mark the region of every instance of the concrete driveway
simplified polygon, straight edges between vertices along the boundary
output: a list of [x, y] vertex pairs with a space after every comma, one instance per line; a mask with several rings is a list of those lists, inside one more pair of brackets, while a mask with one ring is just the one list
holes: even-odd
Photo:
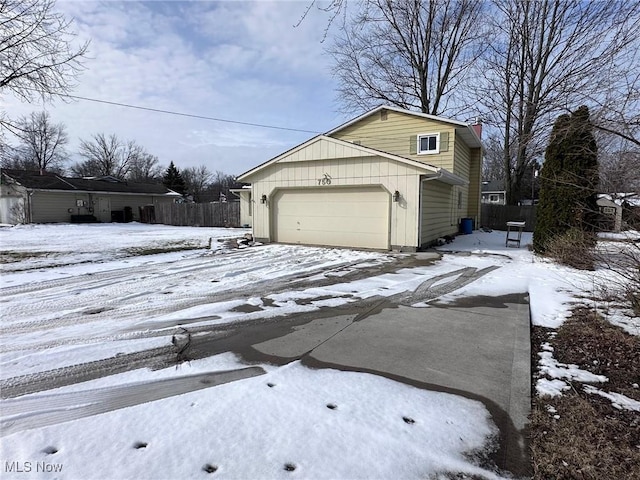
[[[258, 316], [261, 308], [250, 304], [233, 307], [241, 311], [256, 312], [258, 319], [212, 325], [191, 326], [183, 320], [181, 330], [190, 332], [190, 346], [184, 357], [195, 359], [226, 352], [235, 352], [249, 362], [268, 362], [281, 365], [297, 360], [313, 368], [332, 368], [373, 373], [421, 388], [452, 393], [483, 402], [500, 431], [499, 447], [492, 459], [498, 467], [519, 476], [530, 473], [526, 435], [526, 424], [530, 406], [530, 355], [528, 298], [524, 293], [499, 297], [468, 297], [453, 304], [440, 304], [438, 298], [474, 281], [498, 267], [477, 268], [462, 266], [456, 270], [432, 276], [425, 272], [425, 280], [413, 290], [386, 296], [365, 297], [337, 307], [325, 307], [309, 312], [272, 318]], [[144, 367], [161, 368], [175, 363], [176, 355], [172, 344], [152, 349], [124, 354], [101, 360], [8, 379], [2, 382], [2, 398], [9, 398]], [[199, 377], [162, 385], [149, 384], [149, 388], [159, 390], [155, 397], [146, 391], [131, 392], [129, 405], [262, 373], [260, 368], [235, 374], [226, 372], [219, 378], [214, 374], [204, 382]], [[217, 294], [217, 301], [257, 294], [267, 296], [269, 291], [291, 289], [292, 281], [306, 285], [308, 274], [278, 281], [263, 280], [247, 290]], [[391, 274], [418, 265], [429, 268], [430, 262], [438, 258], [439, 254], [418, 254], [386, 267]], [[147, 335], [167, 335], [171, 326], [160, 322], [155, 326], [158, 330], [135, 332]], [[362, 269], [353, 275], [380, 275], [379, 266], [372, 266], [369, 271]], [[123, 407], [109, 401], [102, 411]], [[339, 278], [329, 277], [324, 282], [340, 282]]]
[[[467, 297], [453, 304], [442, 304], [436, 299], [442, 294], [474, 281], [491, 269], [480, 270], [469, 269], [428, 279], [411, 294], [382, 298], [376, 297], [351, 305], [282, 318], [275, 322], [254, 322], [231, 329], [221, 336], [194, 338], [193, 353], [209, 354], [233, 351], [251, 362], [268, 362], [280, 365], [299, 360], [307, 366], [315, 368], [331, 368], [372, 373], [421, 388], [450, 393], [483, 402], [500, 431], [499, 446], [492, 459], [498, 467], [518, 476], [528, 476], [531, 471], [526, 434], [527, 417], [530, 411], [530, 324], [528, 295], [522, 294], [493, 297]], [[427, 307], [410, 307], [427, 299]]]

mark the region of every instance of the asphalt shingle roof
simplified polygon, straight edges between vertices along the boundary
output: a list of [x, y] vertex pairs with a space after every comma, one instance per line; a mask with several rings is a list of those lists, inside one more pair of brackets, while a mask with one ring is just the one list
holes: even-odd
[[42, 190], [53, 190], [87, 192], [100, 192], [142, 194], [164, 195], [176, 193], [161, 184], [153, 184], [133, 183], [121, 181], [114, 182], [102, 179], [71, 178], [62, 176], [49, 172], [29, 171], [8, 169], [1, 169], [2, 177], [8, 177], [23, 186], [29, 189]]
[[481, 191], [484, 192], [500, 192], [505, 190], [504, 185], [502, 182], [494, 180], [490, 181], [483, 181], [482, 184]]

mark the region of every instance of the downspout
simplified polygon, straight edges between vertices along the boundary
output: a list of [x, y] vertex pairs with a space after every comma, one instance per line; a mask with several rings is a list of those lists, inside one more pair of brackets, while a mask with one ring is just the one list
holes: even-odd
[[28, 223], [31, 224], [33, 223], [32, 208], [32, 196], [35, 192], [32, 190], [27, 190], [28, 195], [27, 196], [27, 213]]
[[443, 173], [440, 168], [436, 176], [426, 177], [422, 178], [420, 182], [420, 189], [418, 199], [419, 197], [419, 203], [418, 234], [418, 248], [421, 248], [422, 244], [422, 234], [423, 204], [422, 197], [423, 183], [427, 181], [434, 180], [438, 180], [443, 177]]

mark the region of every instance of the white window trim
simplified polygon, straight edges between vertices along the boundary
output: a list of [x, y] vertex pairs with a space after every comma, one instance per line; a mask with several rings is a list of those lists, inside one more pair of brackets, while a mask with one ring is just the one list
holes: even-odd
[[[417, 151], [416, 149], [418, 155], [423, 155], [438, 154], [440, 150], [440, 132], [434, 132], [432, 133], [426, 133], [417, 135]], [[425, 137], [431, 137], [436, 136], [436, 146], [435, 150], [431, 150], [421, 151], [421, 139]]]

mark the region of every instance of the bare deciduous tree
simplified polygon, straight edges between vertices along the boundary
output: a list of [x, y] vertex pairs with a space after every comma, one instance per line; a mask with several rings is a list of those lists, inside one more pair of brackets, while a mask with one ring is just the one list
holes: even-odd
[[[61, 14], [54, 11], [55, 0], [0, 0], [0, 91], [10, 91], [28, 102], [37, 97], [47, 99], [68, 93], [73, 86], [74, 80], [83, 67], [81, 61], [88, 48], [88, 42], [74, 47], [74, 34], [71, 29], [72, 21], [68, 20]], [[0, 118], [0, 126], [9, 127], [8, 123]]]
[[139, 183], [151, 183], [160, 182], [162, 178], [163, 168], [159, 165], [159, 161], [157, 157], [148, 153], [144, 152], [130, 160], [130, 167], [127, 176], [127, 180]]
[[204, 164], [198, 167], [190, 167], [183, 169], [181, 173], [186, 185], [186, 191], [193, 196], [194, 201], [199, 203], [205, 201], [205, 193], [213, 178], [213, 175]]
[[482, 74], [487, 78], [488, 84], [480, 83], [477, 90], [477, 98], [485, 107], [485, 121], [502, 131], [504, 172], [509, 203], [516, 203], [523, 193], [523, 179], [534, 161], [540, 157], [543, 149], [540, 141], [547, 138], [553, 117], [579, 103], [594, 104], [590, 99], [597, 98], [610, 91], [615, 79], [629, 69], [630, 52], [638, 48], [638, 27], [640, 15], [640, 3], [612, 1], [585, 2], [578, 0], [550, 0], [525, 2], [518, 0], [494, 0], [493, 27], [497, 33], [496, 41], [492, 43], [490, 53], [482, 64]]
[[[635, 48], [630, 49], [618, 59], [618, 63], [626, 67], [626, 69], [615, 69], [612, 76], [608, 71], [604, 72], [609, 82], [609, 88], [596, 95], [591, 95], [590, 99], [594, 106], [593, 122], [595, 127], [599, 132], [613, 136], [632, 144], [634, 149], [640, 149], [640, 45], [636, 44]], [[636, 37], [640, 37], [640, 18], [636, 16], [632, 27], [635, 31]]]
[[624, 149], [601, 153], [599, 157], [600, 175], [600, 185], [599, 192], [604, 193], [618, 194], [627, 193], [640, 192], [640, 151], [632, 151]]
[[107, 137], [102, 133], [93, 136], [92, 141], [81, 140], [79, 153], [86, 161], [77, 164], [72, 167], [72, 172], [77, 175], [84, 176], [111, 176], [121, 179], [125, 179], [129, 173], [131, 166], [141, 158], [148, 154], [143, 147], [137, 144], [133, 141], [123, 142], [114, 134]]
[[[452, 94], [466, 78], [473, 62], [477, 60], [485, 47], [485, 22], [479, 20], [485, 3], [471, 0], [403, 0], [399, 1], [381, 0], [369, 0], [364, 2], [363, 9], [355, 15], [329, 50], [334, 60], [335, 74], [339, 82], [338, 91], [345, 111], [365, 110], [381, 103], [385, 103], [436, 115], [462, 107]], [[345, 6], [340, 2], [334, 2], [337, 11]]]
[[540, 161], [554, 118], [583, 104], [591, 107], [594, 127], [640, 146], [640, 3], [609, 0], [587, 2], [580, 0], [494, 0], [490, 2], [360, 0], [358, 12], [347, 12], [347, 0], [334, 0], [324, 8], [311, 1], [303, 19], [314, 4], [321, 10], [333, 12], [330, 23], [341, 13], [345, 19], [352, 18], [330, 51], [334, 56], [341, 100], [345, 111], [365, 109], [382, 102], [435, 114], [458, 114], [453, 107], [473, 106], [482, 112], [487, 134], [500, 139], [502, 169], [510, 203], [515, 203], [529, 191], [526, 184], [535, 162]]
[[494, 133], [492, 133], [483, 140], [484, 150], [484, 157], [482, 165], [482, 179], [488, 181], [499, 181], [504, 183], [503, 154], [502, 150], [503, 146], [499, 136]]
[[213, 201], [222, 201], [231, 198], [230, 188], [236, 188], [240, 186], [236, 182], [235, 177], [218, 170], [215, 172], [207, 190], [209, 198]]
[[62, 172], [64, 163], [67, 160], [65, 146], [68, 142], [68, 136], [63, 123], [53, 124], [47, 111], [41, 112], [34, 112], [28, 117], [22, 117], [18, 120], [15, 134], [19, 138], [21, 143], [18, 149], [22, 169], [45, 170]]

